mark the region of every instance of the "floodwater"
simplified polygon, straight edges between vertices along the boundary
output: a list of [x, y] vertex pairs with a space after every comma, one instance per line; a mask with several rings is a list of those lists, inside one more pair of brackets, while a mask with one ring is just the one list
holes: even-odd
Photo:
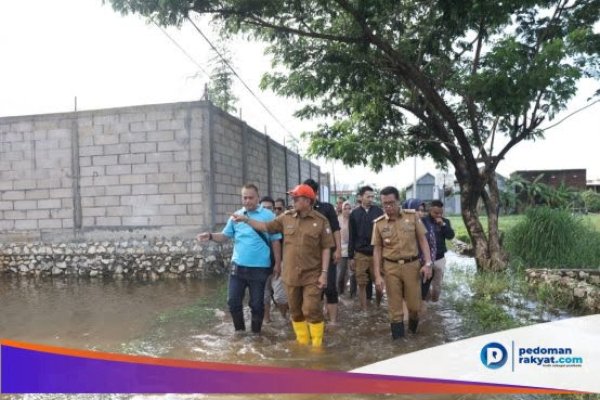
[[[373, 305], [367, 312], [360, 312], [357, 299], [350, 299], [347, 294], [341, 296], [338, 326], [327, 325], [323, 352], [316, 352], [295, 343], [290, 324], [273, 309], [273, 322], [264, 325], [262, 335], [235, 334], [226, 307], [226, 277], [208, 280], [169, 280], [152, 282], [54, 278], [38, 279], [0, 276], [0, 337], [15, 340], [73, 348], [180, 359], [346, 371], [402, 354], [465, 338], [460, 317], [445, 300], [429, 305], [421, 319], [418, 335], [409, 335], [400, 341], [392, 342], [385, 303], [379, 308]], [[249, 396], [195, 395], [178, 396], [172, 395], [156, 396], [127, 395], [91, 396], [26, 395], [0, 398], [30, 399], [98, 399], [102, 398], [129, 399], [249, 398]], [[450, 254], [446, 279], [452, 279], [452, 267], [474, 269], [474, 260]], [[303, 399], [324, 398], [389, 398], [389, 395], [374, 396], [342, 395], [336, 396], [295, 395], [282, 397]], [[479, 398], [479, 396], [417, 396], [421, 398]], [[251, 398], [281, 398], [281, 395], [262, 395]], [[393, 396], [401, 398], [412, 398], [416, 396]]]

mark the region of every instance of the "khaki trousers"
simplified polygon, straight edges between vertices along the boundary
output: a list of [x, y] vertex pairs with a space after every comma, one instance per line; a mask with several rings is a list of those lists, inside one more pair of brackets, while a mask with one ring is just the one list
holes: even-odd
[[322, 289], [319, 289], [316, 283], [303, 286], [287, 286], [288, 302], [290, 314], [292, 321], [299, 322], [305, 320], [310, 323], [316, 323], [323, 322], [324, 318], [321, 299], [322, 295]]
[[368, 285], [369, 279], [374, 280], [374, 269], [373, 256], [369, 256], [358, 252], [356, 252], [354, 256], [355, 264], [355, 278], [358, 285]]
[[418, 314], [421, 304], [420, 264], [419, 260], [404, 264], [396, 263], [384, 260], [384, 265], [385, 273], [384, 278], [388, 302], [388, 310], [390, 323], [403, 322], [403, 300], [406, 301], [406, 305], [408, 310], [410, 319], [418, 319]]

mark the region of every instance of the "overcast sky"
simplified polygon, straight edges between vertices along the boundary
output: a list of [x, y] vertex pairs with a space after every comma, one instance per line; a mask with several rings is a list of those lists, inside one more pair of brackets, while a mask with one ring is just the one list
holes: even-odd
[[[10, 116], [72, 111], [75, 95], [80, 110], [158, 103], [199, 100], [208, 77], [174, 45], [160, 29], [136, 16], [123, 17], [98, 0], [0, 0], [0, 116]], [[546, 132], [546, 139], [517, 145], [499, 166], [498, 171], [505, 175], [520, 169], [587, 168], [587, 179], [600, 179], [599, 145], [600, 141], [600, 102]], [[295, 135], [316, 125], [314, 121], [298, 121], [292, 115], [298, 104], [292, 100], [280, 98], [269, 92], [262, 92], [257, 88], [262, 73], [270, 68], [270, 60], [262, 54], [263, 45], [238, 39], [229, 43], [235, 67], [240, 75], [285, 127]], [[414, 161], [408, 160], [400, 165], [377, 174], [362, 168], [349, 169], [336, 162], [334, 169], [337, 184], [347, 183], [353, 187], [359, 181], [376, 184], [381, 187], [390, 184], [400, 187], [412, 183]], [[237, 81], [235, 89], [243, 119], [259, 131], [266, 131], [274, 140], [283, 143], [286, 132]], [[169, 34], [206, 70], [210, 70], [209, 60], [211, 56], [208, 45], [190, 25], [184, 25], [181, 30], [168, 28]], [[581, 85], [580, 95], [572, 101], [564, 116], [585, 105], [587, 98], [599, 87], [600, 83], [587, 81]], [[429, 172], [437, 174], [430, 160], [417, 160], [417, 176]], [[217, 41], [217, 32], [201, 25], [211, 40]], [[318, 161], [324, 170], [332, 172], [333, 162]]]

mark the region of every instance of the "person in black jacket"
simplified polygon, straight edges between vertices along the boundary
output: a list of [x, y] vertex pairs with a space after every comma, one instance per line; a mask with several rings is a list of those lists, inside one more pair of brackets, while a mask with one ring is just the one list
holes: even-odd
[[[373, 262], [373, 246], [371, 243], [373, 228], [373, 221], [377, 218], [383, 215], [383, 210], [373, 203], [374, 197], [374, 190], [369, 186], [364, 186], [359, 189], [359, 194], [361, 198], [361, 206], [354, 209], [350, 214], [348, 254], [350, 268], [355, 271], [355, 275], [358, 288], [358, 295], [361, 308], [364, 312], [367, 308], [367, 286], [374, 277]], [[381, 304], [382, 292], [378, 290], [376, 294], [376, 298], [377, 304]]]
[[443, 211], [444, 203], [438, 200], [433, 200], [430, 206], [428, 215], [422, 219], [427, 228], [432, 230], [435, 235], [436, 253], [433, 269], [433, 277], [429, 293], [426, 299], [434, 302], [438, 301], [441, 293], [442, 283], [446, 263], [445, 256], [447, 250], [445, 241], [453, 239], [455, 235], [449, 220], [443, 217]]
[[319, 188], [319, 184], [314, 180], [309, 178], [302, 183], [311, 187], [315, 193], [317, 199], [312, 208], [317, 211], [327, 218], [332, 230], [335, 243], [335, 247], [330, 250], [333, 258], [328, 269], [327, 285], [324, 291], [326, 299], [326, 312], [331, 324], [337, 324], [338, 295], [337, 288], [337, 277], [336, 268], [337, 264], [341, 259], [341, 238], [339, 221], [335, 207], [331, 204], [327, 202], [322, 202], [318, 200]]

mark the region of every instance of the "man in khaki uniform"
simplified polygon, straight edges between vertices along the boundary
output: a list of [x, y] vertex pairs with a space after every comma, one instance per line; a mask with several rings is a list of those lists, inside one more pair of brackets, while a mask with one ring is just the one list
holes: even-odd
[[[432, 273], [432, 263], [428, 243], [425, 235], [426, 229], [414, 210], [402, 210], [399, 206], [399, 191], [393, 187], [386, 187], [380, 191], [381, 203], [386, 213], [374, 221], [372, 240], [374, 248], [374, 271], [376, 287], [382, 291], [384, 284], [381, 274], [382, 263], [385, 274], [385, 285], [388, 298], [389, 317], [391, 325], [392, 338], [397, 339], [404, 336], [403, 311], [403, 300], [406, 301], [409, 314], [409, 331], [415, 334], [418, 324], [418, 314], [421, 304], [421, 279], [426, 280], [430, 278]], [[425, 265], [421, 266], [418, 258], [419, 246], [425, 259]]]
[[288, 303], [293, 326], [298, 342], [302, 344], [308, 344], [310, 339], [315, 347], [321, 346], [324, 330], [324, 318], [321, 299], [322, 291], [327, 285], [328, 268], [331, 254], [330, 249], [335, 245], [331, 229], [326, 217], [311, 208], [315, 200], [315, 193], [310, 186], [303, 184], [298, 186], [288, 193], [292, 196], [294, 203], [294, 210], [289, 210], [268, 223], [261, 222], [242, 215], [233, 215], [232, 218], [237, 222], [245, 222], [257, 230], [271, 232], [283, 232], [284, 239], [283, 262], [285, 266], [282, 277], [288, 293]]

